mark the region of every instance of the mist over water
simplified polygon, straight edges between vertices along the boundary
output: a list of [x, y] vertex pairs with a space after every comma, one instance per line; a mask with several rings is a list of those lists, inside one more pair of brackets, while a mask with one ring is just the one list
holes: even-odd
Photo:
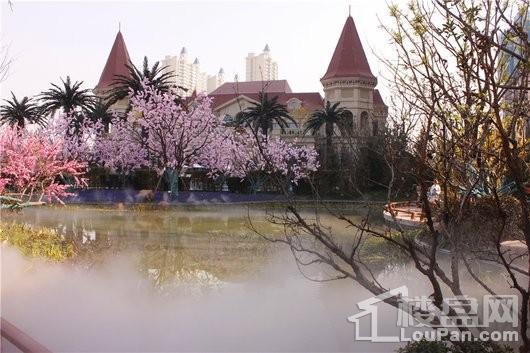
[[[126, 211], [54, 208], [29, 209], [21, 214], [4, 216], [3, 220], [12, 220], [61, 229], [78, 243], [80, 259], [59, 263], [23, 257], [18, 250], [4, 243], [1, 248], [1, 315], [54, 352], [271, 351], [317, 351], [390, 352], [396, 345], [354, 341], [353, 326], [346, 317], [358, 312], [357, 302], [372, 297], [368, 292], [348, 280], [321, 283], [309, 281], [299, 272], [289, 251], [255, 236], [247, 227], [245, 210], [184, 211], [180, 210]], [[420, 294], [426, 291], [413, 270], [406, 266], [396, 270], [380, 272], [379, 278], [392, 289], [408, 282], [411, 292]], [[396, 311], [385, 305], [379, 316], [382, 333], [390, 333], [396, 326]], [[253, 219], [271, 234], [280, 230], [267, 224], [259, 214], [254, 214]], [[326, 274], [327, 269], [314, 269], [314, 274]]]

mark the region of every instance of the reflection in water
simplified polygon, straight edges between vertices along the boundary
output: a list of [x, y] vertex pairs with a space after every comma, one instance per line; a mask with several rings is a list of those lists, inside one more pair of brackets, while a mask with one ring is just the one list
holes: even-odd
[[[24, 257], [12, 247], [1, 246], [2, 314], [53, 351], [89, 351], [93, 352], [130, 351], [322, 351], [389, 352], [396, 347], [392, 344], [374, 344], [353, 341], [353, 327], [345, 319], [357, 312], [356, 303], [372, 295], [348, 280], [325, 283], [309, 282], [299, 273], [288, 250], [266, 241], [247, 228], [246, 209], [177, 209], [134, 211], [80, 208], [40, 208], [26, 210], [19, 214], [2, 214], [2, 221], [14, 221], [54, 228], [75, 248], [76, 257], [59, 264]], [[395, 261], [393, 266], [382, 260], [390, 258], [388, 251], [377, 244], [372, 244], [365, 249], [379, 267], [378, 279], [393, 289], [408, 282], [411, 295], [430, 294], [416, 272], [403, 262]], [[280, 236], [283, 230], [266, 223], [263, 212], [252, 211], [253, 225], [269, 236]], [[396, 311], [386, 306], [380, 313], [380, 322], [385, 333], [395, 332]], [[470, 280], [468, 294], [479, 293]], [[492, 281], [502, 282], [491, 271]]]
[[[138, 259], [139, 271], [150, 278], [155, 286], [164, 291], [172, 287], [188, 287], [193, 282], [205, 287], [218, 286], [225, 281], [237, 281], [241, 276], [255, 274], [264, 263], [274, 247], [271, 243], [266, 241], [248, 228], [245, 214], [230, 213], [222, 215], [209, 210], [197, 211], [172, 211], [164, 210], [122, 211], [109, 209], [59, 208], [26, 209], [23, 213], [4, 215], [3, 220], [27, 223], [31, 225], [54, 229], [67, 243], [72, 245], [76, 256], [70, 261], [88, 268], [102, 264], [108, 257], [124, 252]], [[256, 217], [258, 226], [269, 235], [280, 234], [279, 229], [260, 219], [263, 215]]]

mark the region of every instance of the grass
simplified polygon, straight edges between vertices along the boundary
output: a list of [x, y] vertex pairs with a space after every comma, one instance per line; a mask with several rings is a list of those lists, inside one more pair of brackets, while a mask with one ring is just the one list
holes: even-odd
[[0, 241], [8, 243], [21, 251], [25, 256], [42, 258], [56, 262], [63, 261], [74, 256], [74, 250], [72, 245], [64, 240], [55, 230], [47, 228], [33, 228], [27, 225], [12, 223], [0, 223]]

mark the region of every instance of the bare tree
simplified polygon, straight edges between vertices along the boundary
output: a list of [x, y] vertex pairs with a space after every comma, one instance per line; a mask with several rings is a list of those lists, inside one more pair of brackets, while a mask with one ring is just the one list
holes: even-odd
[[[322, 264], [332, 269], [334, 275], [316, 280], [352, 279], [377, 296], [389, 290], [380, 281], [363, 248], [371, 239], [381, 241], [407, 257], [432, 290], [433, 304], [441, 310], [446, 296], [464, 296], [463, 279], [472, 279], [482, 287], [485, 293], [496, 294], [495, 289], [482, 278], [478, 266], [484, 262], [497, 263], [510, 281], [502, 293], [514, 290], [521, 299], [519, 332], [521, 339], [520, 352], [530, 352], [529, 322], [530, 266], [528, 246], [521, 246], [518, 251], [502, 246], [505, 240], [520, 240], [523, 245], [530, 242], [530, 218], [525, 188], [528, 178], [526, 141], [521, 132], [529, 117], [529, 49], [527, 20], [528, 0], [508, 1], [493, 0], [429, 1], [412, 0], [404, 10], [394, 5], [389, 6], [392, 22], [383, 25], [395, 48], [395, 57], [382, 59], [392, 74], [392, 91], [401, 101], [401, 112], [395, 111], [393, 129], [404, 134], [402, 147], [398, 148], [387, 138], [384, 157], [391, 176], [403, 171], [400, 156], [405, 150], [413, 158], [408, 170], [421, 191], [420, 196], [425, 222], [421, 235], [399, 228], [376, 226], [373, 212], [369, 211], [361, 221], [325, 206], [317, 192], [314, 197], [315, 213], [311, 218], [300, 212], [300, 206], [290, 197], [284, 211], [271, 213], [270, 220], [285, 227], [285, 237], [271, 240], [289, 245], [301, 271], [306, 266]], [[429, 202], [428, 189], [434, 178], [440, 181], [442, 192], [438, 203]], [[329, 212], [344, 226], [340, 232], [321, 222], [321, 212]], [[395, 177], [391, 177], [387, 185], [388, 202], [392, 201]], [[440, 259], [442, 245], [449, 251], [447, 265]], [[386, 302], [398, 307], [398, 300], [390, 298]], [[337, 233], [349, 234], [346, 238]], [[409, 124], [411, 119], [418, 124]]]

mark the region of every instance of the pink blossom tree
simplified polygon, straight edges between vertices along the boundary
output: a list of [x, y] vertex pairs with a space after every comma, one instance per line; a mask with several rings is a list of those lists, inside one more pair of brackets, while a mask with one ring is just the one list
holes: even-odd
[[221, 174], [242, 178], [248, 178], [254, 192], [265, 175], [274, 175], [282, 177], [288, 183], [298, 184], [299, 180], [305, 178], [318, 169], [317, 154], [315, 147], [292, 144], [278, 138], [266, 138], [258, 132], [242, 128], [234, 130], [230, 128], [222, 138], [209, 145], [205, 154], [206, 159], [202, 163], [209, 168], [212, 175]]
[[[0, 132], [0, 181], [0, 195], [4, 201], [9, 201], [28, 206], [32, 200], [42, 204], [45, 196], [49, 202], [56, 201], [62, 203], [63, 198], [70, 195], [67, 191], [68, 185], [60, 182], [66, 177], [72, 178], [76, 186], [87, 185], [83, 176], [86, 171], [87, 163], [63, 156], [63, 147], [64, 141], [51, 139], [47, 131], [39, 131], [33, 132], [21, 131], [8, 127], [3, 127]], [[14, 194], [12, 198], [8, 197], [8, 193]]]
[[94, 157], [96, 162], [113, 170], [122, 172], [143, 167], [153, 168], [161, 177], [165, 177], [173, 197], [178, 194], [178, 178], [185, 169], [198, 165], [208, 169], [211, 177], [220, 175], [244, 178], [254, 173], [276, 174], [296, 183], [318, 167], [315, 148], [293, 145], [279, 139], [266, 139], [258, 133], [257, 139], [249, 129], [235, 129], [224, 126], [221, 119], [212, 112], [211, 99], [204, 95], [199, 95], [185, 108], [173, 92], [163, 93], [144, 83], [144, 90], [130, 97], [131, 110], [124, 119], [117, 116], [112, 120], [112, 130], [108, 133], [100, 133], [96, 139]]
[[96, 144], [98, 149], [97, 158], [102, 165], [107, 166], [115, 170], [120, 169], [124, 170], [142, 167], [150, 167], [157, 171], [160, 176], [164, 176], [169, 184], [172, 196], [176, 196], [178, 192], [178, 179], [184, 169], [200, 163], [204, 159], [204, 154], [208, 145], [213, 143], [222, 133], [223, 127], [219, 118], [212, 113], [211, 106], [211, 100], [203, 95], [199, 95], [194, 102], [187, 107], [183, 107], [173, 92], [164, 93], [158, 91], [153, 87], [144, 83], [144, 90], [129, 98], [132, 108], [125, 120], [116, 117], [113, 121], [113, 130], [108, 134], [102, 135]]
[[104, 131], [104, 127], [102, 123], [98, 121], [94, 122], [86, 118], [80, 118], [81, 112], [75, 112], [75, 114], [64, 113], [60, 113], [51, 119], [43, 132], [47, 134], [51, 140], [60, 142], [62, 149], [61, 154], [64, 159], [70, 159], [81, 160], [90, 163], [94, 163], [96, 156], [96, 141], [100, 133]]

